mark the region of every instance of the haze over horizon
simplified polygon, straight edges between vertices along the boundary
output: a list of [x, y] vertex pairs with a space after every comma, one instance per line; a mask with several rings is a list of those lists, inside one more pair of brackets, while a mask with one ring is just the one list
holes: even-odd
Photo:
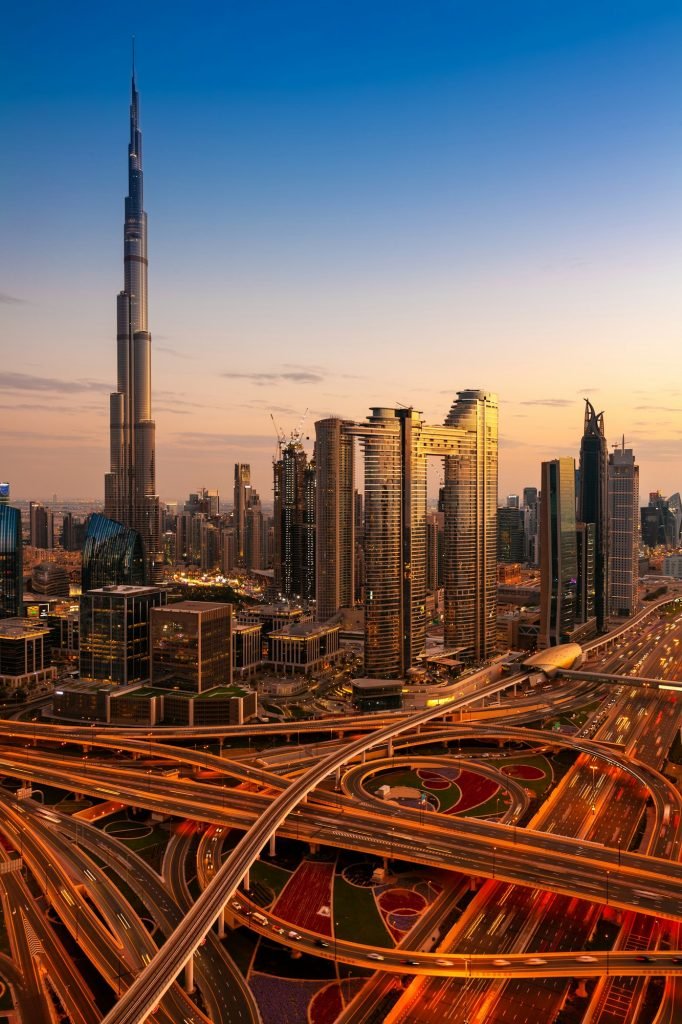
[[626, 3], [605, 14], [587, 3], [487, 5], [433, 3], [426, 11], [403, 4], [264, 4], [255, 9], [215, 9], [200, 22], [178, 4], [121, 5], [116, 15], [75, 2], [65, 9], [38, 2], [5, 13], [2, 111], [14, 158], [2, 167], [4, 251], [0, 263], [0, 315], [3, 324], [1, 478], [11, 480], [13, 497], [99, 496], [108, 464], [108, 395], [115, 385], [115, 295], [120, 290], [131, 33], [136, 34], [149, 228], [149, 290], [158, 493], [173, 501], [204, 485], [231, 501], [233, 462], [251, 462], [253, 483], [268, 503], [275, 438], [270, 416], [288, 433], [308, 407], [307, 434], [316, 418], [334, 413], [362, 420], [371, 405], [412, 404], [431, 422], [442, 422], [458, 389], [491, 389], [500, 395], [500, 497], [539, 483], [541, 459], [578, 454], [585, 395], [604, 411], [608, 441], [633, 447], [639, 463], [641, 503], [650, 490], [677, 491], [682, 434], [682, 391], [673, 376], [679, 363], [682, 257], [682, 12], [676, 3]]

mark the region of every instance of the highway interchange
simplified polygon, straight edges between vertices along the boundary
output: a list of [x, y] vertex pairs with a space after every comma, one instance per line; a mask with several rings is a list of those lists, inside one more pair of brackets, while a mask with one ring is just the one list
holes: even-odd
[[[17, 1003], [34, 1020], [48, 1019], [56, 1006], [79, 1024], [143, 1021], [259, 1021], [259, 1010], [222, 937], [238, 924], [296, 950], [382, 972], [344, 1012], [343, 1020], [369, 1020], [397, 976], [407, 979], [387, 1021], [553, 1021], [574, 979], [598, 977], [593, 1020], [606, 1024], [616, 981], [632, 978], [626, 1004], [639, 1008], [650, 976], [668, 976], [662, 1010], [673, 1022], [682, 963], [675, 922], [682, 921], [681, 804], [677, 788], [661, 772], [680, 723], [679, 698], [673, 690], [629, 686], [626, 675], [671, 682], [682, 678], [681, 619], [654, 612], [588, 661], [590, 671], [621, 676], [621, 684], [556, 680], [550, 688], [513, 694], [526, 674], [510, 675], [503, 685], [480, 674], [467, 677], [449, 691], [447, 703], [410, 714], [340, 717], [322, 722], [249, 727], [255, 749], [227, 747], [236, 730], [107, 730], [16, 721], [0, 721], [0, 772], [37, 791], [42, 783], [91, 797], [106, 815], [112, 807], [133, 806], [211, 825], [196, 849], [181, 832], [171, 837], [160, 873], [92, 822], [65, 815], [7, 790], [0, 804], [5, 863], [20, 854], [28, 875], [13, 871], [2, 875], [3, 901], [12, 957], [0, 970], [9, 981], [15, 968]], [[483, 880], [471, 902], [432, 950], [417, 928], [395, 951], [341, 939], [323, 946], [321, 936], [264, 912], [265, 926], [252, 918], [259, 909], [247, 893], [250, 867], [278, 836], [436, 867]], [[523, 787], [509, 785], [511, 803], [498, 822], [433, 814], [387, 805], [363, 786], [364, 777], [397, 764], [430, 764], [432, 745], [448, 743], [451, 762], [463, 764], [475, 754], [474, 741], [574, 749], [575, 761], [548, 799], [530, 811]], [[578, 735], [568, 736], [522, 726], [576, 708], [581, 702], [594, 708]], [[73, 960], [73, 939], [111, 990], [107, 1007], [97, 1003]], [[620, 924], [615, 948], [599, 950], [588, 944], [603, 917]], [[266, 735], [282, 737], [280, 748], [262, 755], [255, 743]], [[227, 851], [221, 838], [231, 828], [244, 829], [244, 839]], [[193, 855], [201, 891], [193, 900], [187, 882]], [[143, 921], [125, 895], [130, 890], [151, 912]], [[442, 907], [432, 908], [436, 918], [446, 920]]]

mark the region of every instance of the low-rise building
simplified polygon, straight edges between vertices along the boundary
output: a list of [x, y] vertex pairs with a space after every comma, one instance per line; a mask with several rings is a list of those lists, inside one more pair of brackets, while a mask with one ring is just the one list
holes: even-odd
[[28, 691], [40, 686], [53, 683], [57, 675], [56, 669], [49, 664], [49, 628], [39, 620], [24, 618], [7, 618], [0, 620], [0, 686], [14, 690], [22, 689]]
[[338, 659], [340, 654], [339, 643], [339, 626], [310, 622], [291, 625], [268, 634], [268, 661], [273, 670], [288, 673], [307, 673], [323, 667]]

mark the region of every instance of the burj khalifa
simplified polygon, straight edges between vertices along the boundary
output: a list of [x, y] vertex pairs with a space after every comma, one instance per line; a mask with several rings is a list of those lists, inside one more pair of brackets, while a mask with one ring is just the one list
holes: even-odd
[[142, 137], [139, 125], [139, 98], [133, 62], [130, 113], [130, 140], [128, 148], [128, 194], [125, 200], [124, 247], [124, 287], [117, 297], [117, 390], [110, 395], [110, 471], [105, 477], [105, 515], [141, 533], [147, 572], [150, 581], [154, 575], [154, 567], [159, 561], [159, 505], [155, 484], [155, 426], [151, 410], [151, 336], [148, 329], [147, 275], [147, 217], [143, 207]]

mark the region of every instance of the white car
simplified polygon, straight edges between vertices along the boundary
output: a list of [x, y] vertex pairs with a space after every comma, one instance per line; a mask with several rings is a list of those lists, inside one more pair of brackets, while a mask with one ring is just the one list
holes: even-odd
[[435, 960], [435, 963], [441, 966], [447, 967], [451, 967], [454, 965], [451, 961], [444, 959], [439, 958]]
[[590, 962], [597, 962], [597, 957], [585, 954], [584, 954], [583, 955], [579, 955], [576, 959], [581, 962], [587, 963]]
[[496, 958], [493, 960], [493, 964], [497, 966], [508, 966], [511, 962], [507, 960], [502, 958]]
[[380, 954], [375, 952], [372, 952], [366, 955], [370, 959], [378, 961], [382, 961], [384, 960], [384, 956]]

